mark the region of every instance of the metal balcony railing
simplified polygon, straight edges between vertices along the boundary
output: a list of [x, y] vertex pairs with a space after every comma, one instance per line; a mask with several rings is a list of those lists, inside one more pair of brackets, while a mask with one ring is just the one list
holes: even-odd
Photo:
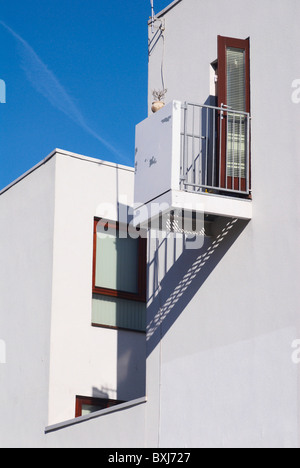
[[233, 196], [249, 196], [251, 188], [250, 183], [250, 113], [233, 110], [226, 106], [218, 107], [186, 103], [182, 106], [181, 151], [181, 189], [191, 192], [205, 192]]

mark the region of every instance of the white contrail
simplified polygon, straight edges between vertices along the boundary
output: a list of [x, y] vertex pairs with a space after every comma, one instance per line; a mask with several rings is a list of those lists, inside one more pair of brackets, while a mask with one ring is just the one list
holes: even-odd
[[13, 30], [2, 21], [0, 23], [17, 41], [20, 46], [20, 49], [22, 61], [22, 67], [31, 85], [51, 103], [54, 107], [62, 112], [83, 129], [103, 144], [107, 148], [124, 161], [124, 156], [112, 145], [102, 137], [88, 125], [80, 110], [68, 93], [61, 84], [53, 73], [47, 67], [29, 44]]

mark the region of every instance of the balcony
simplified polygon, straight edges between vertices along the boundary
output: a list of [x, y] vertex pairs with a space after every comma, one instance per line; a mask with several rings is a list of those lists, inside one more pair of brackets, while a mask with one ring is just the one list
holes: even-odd
[[241, 219], [252, 219], [252, 211], [250, 173], [250, 117], [248, 113], [236, 111], [223, 106], [217, 107], [172, 101], [162, 109], [136, 126], [135, 191], [135, 202], [136, 224], [153, 226], [161, 216], [193, 219], [195, 213], [203, 215], [204, 219], [214, 219], [218, 216]]

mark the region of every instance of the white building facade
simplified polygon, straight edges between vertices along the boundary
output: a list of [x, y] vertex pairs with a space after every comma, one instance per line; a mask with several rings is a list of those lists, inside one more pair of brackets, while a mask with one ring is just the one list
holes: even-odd
[[[298, 184], [299, 180], [300, 71], [296, 60], [300, 53], [300, 35], [296, 20], [300, 13], [298, 0], [224, 1], [182, 0], [174, 2], [149, 23], [149, 116], [136, 130], [136, 161], [135, 170], [59, 150], [0, 193], [0, 257], [2, 261], [0, 288], [0, 446], [7, 447], [242, 447], [299, 447], [299, 384], [300, 296], [298, 284], [300, 269]], [[152, 90], [167, 88], [166, 107], [152, 115]], [[196, 214], [202, 225], [197, 237], [190, 234]], [[167, 217], [167, 229], [158, 219], [159, 210]]]

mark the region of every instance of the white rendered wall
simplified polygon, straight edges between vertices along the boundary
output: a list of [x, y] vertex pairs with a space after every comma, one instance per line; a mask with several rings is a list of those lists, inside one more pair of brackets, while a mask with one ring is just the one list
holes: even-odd
[[[249, 222], [225, 220], [215, 227], [216, 237], [206, 241], [201, 251], [185, 251], [170, 270], [165, 271], [165, 247], [172, 253], [173, 241], [165, 243], [155, 258], [157, 270], [153, 275], [157, 282], [156, 301], [165, 316], [161, 318], [150, 304], [149, 317], [152, 323], [162, 323], [148, 340], [147, 381], [148, 406], [147, 443], [168, 447], [184, 446], [241, 447], [300, 447], [299, 429], [299, 366], [292, 362], [292, 342], [300, 337], [299, 295], [300, 255], [299, 243], [300, 221], [299, 213], [300, 149], [300, 105], [292, 102], [292, 82], [300, 76], [296, 58], [300, 53], [300, 34], [296, 18], [300, 15], [299, 1], [268, 0], [240, 1], [183, 0], [165, 15], [165, 43], [164, 66], [167, 101], [176, 100], [204, 103], [210, 100], [210, 63], [217, 58], [217, 35], [244, 38], [250, 37], [251, 53], [251, 79], [253, 219]], [[151, 89], [161, 88], [162, 40], [151, 55], [149, 65], [149, 105]]]
[[67, 426], [65, 428], [52, 432], [46, 434], [43, 441], [46, 448], [103, 448], [107, 449], [112, 448], [143, 448], [145, 445], [144, 426], [146, 405], [142, 404], [131, 408], [94, 418], [87, 422], [83, 422], [78, 424]]
[[75, 394], [132, 400], [145, 395], [145, 334], [91, 327], [92, 297], [93, 216], [109, 215], [101, 210], [100, 202], [106, 202], [105, 210], [111, 205], [110, 216], [117, 220], [116, 202], [131, 203], [133, 196], [133, 169], [127, 168], [116, 169], [115, 165], [58, 150], [0, 195], [0, 255], [2, 267], [0, 271], [0, 410], [1, 414], [0, 447], [104, 447], [144, 445], [144, 417], [145, 405], [140, 405], [46, 434], [45, 427], [75, 417]]
[[51, 349], [50, 386], [49, 401], [49, 425], [74, 418], [75, 414], [75, 395], [91, 396], [123, 400], [128, 401], [145, 395], [145, 334], [125, 331], [91, 327], [92, 315], [93, 220], [95, 216], [106, 216], [116, 221], [118, 203], [132, 205], [134, 171], [129, 168], [118, 169], [113, 165], [86, 158], [82, 159], [68, 155], [58, 154], [56, 158], [56, 188], [52, 308]]
[[6, 352], [5, 363], [0, 363], [0, 411], [1, 415], [0, 432], [0, 447], [27, 447], [39, 445], [44, 437], [43, 430], [48, 420], [49, 356], [53, 250], [55, 161], [52, 159], [5, 192], [0, 195], [0, 257], [1, 261], [0, 276], [0, 339], [5, 342]]

